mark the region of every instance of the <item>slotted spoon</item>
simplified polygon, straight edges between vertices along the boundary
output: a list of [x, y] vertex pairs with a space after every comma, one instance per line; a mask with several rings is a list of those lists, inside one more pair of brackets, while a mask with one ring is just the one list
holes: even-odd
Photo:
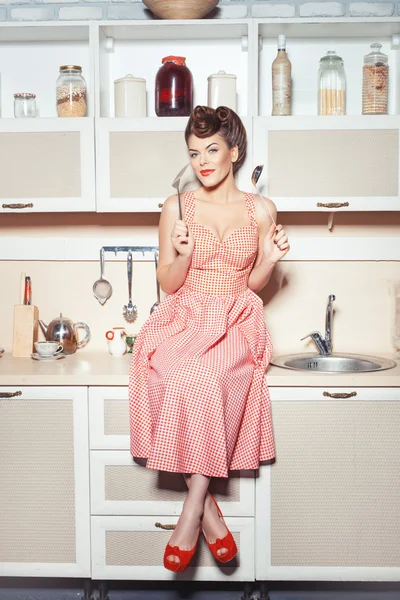
[[155, 250], [154, 257], [155, 266], [156, 278], [157, 300], [152, 306], [150, 310], [150, 314], [159, 306], [160, 302], [160, 286], [159, 282], [157, 278], [158, 256], [158, 254]]
[[127, 264], [128, 286], [128, 304], [123, 306], [123, 315], [127, 322], [133, 322], [136, 320], [138, 312], [136, 305], [133, 305], [131, 297], [132, 293], [132, 253], [128, 251], [127, 260]]

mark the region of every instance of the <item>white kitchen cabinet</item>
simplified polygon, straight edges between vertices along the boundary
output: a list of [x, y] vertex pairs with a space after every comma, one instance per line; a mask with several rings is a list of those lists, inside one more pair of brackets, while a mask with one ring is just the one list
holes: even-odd
[[[271, 388], [272, 408], [276, 448], [276, 463], [262, 468], [256, 486], [256, 580], [367, 580], [386, 581], [399, 579], [400, 529], [400, 508], [398, 492], [400, 481], [400, 453], [398, 439], [400, 424], [400, 393], [398, 388]], [[356, 392], [354, 396], [342, 398], [336, 394], [350, 394]]]
[[0, 193], [0, 214], [6, 212], [66, 212], [95, 211], [94, 130], [93, 118], [62, 118], [34, 119], [0, 119], [0, 162], [2, 166]]
[[177, 580], [218, 581], [254, 581], [254, 518], [231, 517], [227, 519], [227, 525], [231, 530], [239, 550], [237, 557], [227, 566], [217, 563], [212, 556], [201, 533], [197, 550], [188, 569], [182, 574], [177, 575], [163, 567], [162, 561], [165, 547], [172, 532], [161, 528], [155, 524], [168, 525], [177, 523], [177, 517], [160, 515], [156, 516], [93, 516], [91, 529], [92, 549], [92, 575], [93, 579], [126, 580]]
[[90, 577], [90, 532], [87, 387], [1, 387], [0, 395], [0, 576], [81, 577]]

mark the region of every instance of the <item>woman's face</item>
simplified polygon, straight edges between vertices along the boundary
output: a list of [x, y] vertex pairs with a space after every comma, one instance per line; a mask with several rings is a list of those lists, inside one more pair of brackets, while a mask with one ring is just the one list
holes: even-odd
[[218, 134], [203, 139], [199, 138], [192, 134], [189, 138], [188, 145], [191, 165], [201, 183], [206, 187], [213, 187], [217, 185], [227, 177], [232, 170], [233, 164], [237, 159], [238, 155], [237, 145], [230, 149], [224, 139]]

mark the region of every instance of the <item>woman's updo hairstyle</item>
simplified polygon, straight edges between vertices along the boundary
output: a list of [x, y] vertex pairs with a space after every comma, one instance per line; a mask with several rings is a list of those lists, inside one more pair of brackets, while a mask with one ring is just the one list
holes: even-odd
[[237, 145], [238, 148], [238, 159], [233, 164], [233, 174], [237, 172], [245, 160], [247, 143], [246, 136], [246, 130], [240, 118], [234, 111], [227, 107], [221, 106], [215, 109], [205, 106], [196, 106], [193, 110], [188, 121], [185, 132], [185, 140], [188, 145], [189, 138], [192, 134], [199, 138], [203, 139], [218, 134], [223, 138], [230, 149]]

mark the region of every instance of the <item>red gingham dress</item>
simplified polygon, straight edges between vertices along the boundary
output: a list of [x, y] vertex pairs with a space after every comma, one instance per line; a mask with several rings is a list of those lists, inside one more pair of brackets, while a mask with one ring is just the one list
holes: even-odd
[[147, 458], [147, 468], [164, 471], [201, 474], [216, 477], [228, 477], [228, 470], [257, 469], [260, 462], [275, 457], [269, 390], [265, 378], [265, 371], [272, 354], [272, 341], [265, 325], [262, 300], [246, 286], [258, 249], [258, 231], [253, 194], [244, 194], [250, 223], [234, 231], [221, 243], [211, 230], [194, 221], [195, 197], [191, 191], [185, 195], [185, 221], [196, 239], [189, 270], [183, 286], [173, 294], [168, 295], [145, 323], [135, 341], [129, 376], [131, 451], [133, 457]]

